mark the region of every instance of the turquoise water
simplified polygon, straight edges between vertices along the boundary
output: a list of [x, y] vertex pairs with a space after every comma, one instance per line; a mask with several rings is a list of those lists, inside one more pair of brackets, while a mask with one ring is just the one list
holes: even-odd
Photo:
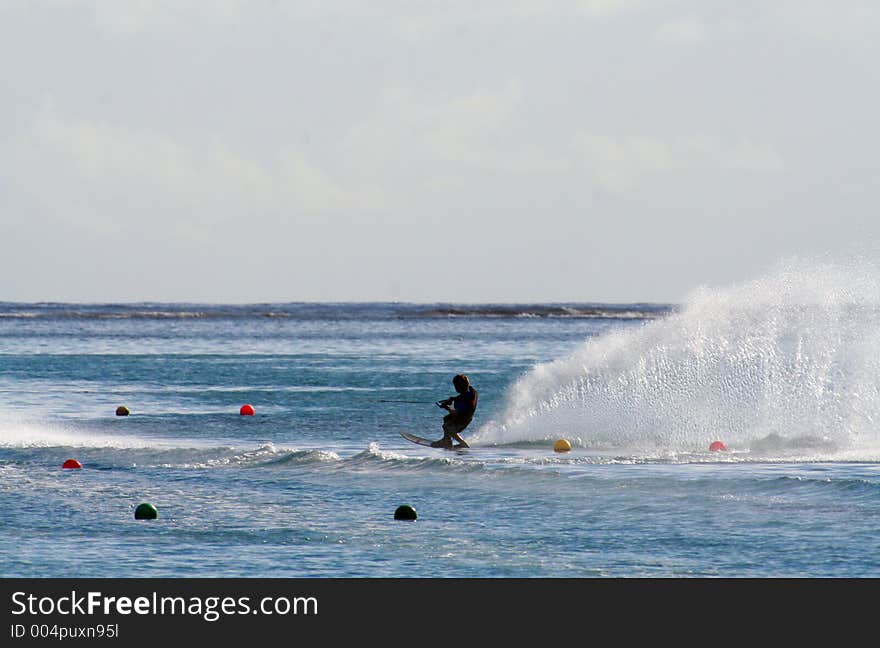
[[[880, 448], [876, 348], [880, 330], [870, 280], [863, 295], [851, 286], [831, 300], [826, 285], [837, 276], [820, 269], [827, 280], [820, 299], [805, 299], [798, 274], [784, 273], [723, 291], [698, 291], [681, 305], [540, 305], [284, 304], [235, 306], [182, 304], [0, 304], [0, 572], [5, 577], [231, 576], [240, 577], [880, 577]], [[412, 445], [399, 436], [400, 429], [438, 438], [443, 411], [432, 403], [453, 393], [451, 377], [466, 372], [481, 395], [476, 419], [464, 434], [473, 448], [455, 453]], [[134, 508], [143, 501], [157, 506], [158, 520], [134, 520]], [[394, 521], [394, 510], [405, 502], [418, 510], [416, 522]], [[554, 440], [571, 439], [572, 452], [554, 453]], [[68, 457], [81, 461], [83, 470], [61, 470]], [[726, 442], [726, 453], [707, 450], [716, 438]], [[243, 403], [254, 405], [256, 416], [239, 416]], [[118, 405], [128, 406], [131, 416], [114, 416]]]

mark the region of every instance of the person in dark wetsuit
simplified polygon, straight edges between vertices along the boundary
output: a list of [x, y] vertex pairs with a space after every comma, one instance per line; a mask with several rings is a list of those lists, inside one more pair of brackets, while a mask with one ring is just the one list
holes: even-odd
[[[469, 447], [460, 434], [471, 422], [477, 407], [478, 397], [477, 391], [471, 386], [468, 377], [462, 373], [453, 377], [453, 383], [458, 395], [436, 403], [450, 413], [443, 418], [443, 429], [444, 435], [442, 439], [432, 442], [432, 447], [459, 448], [465, 448]], [[453, 440], [459, 442], [453, 446]]]

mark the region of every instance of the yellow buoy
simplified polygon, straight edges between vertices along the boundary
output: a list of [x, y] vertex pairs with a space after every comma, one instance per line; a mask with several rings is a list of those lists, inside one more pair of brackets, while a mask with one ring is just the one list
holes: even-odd
[[561, 438], [555, 442], [554, 447], [554, 452], [567, 452], [571, 450], [572, 446], [570, 442], [567, 439]]

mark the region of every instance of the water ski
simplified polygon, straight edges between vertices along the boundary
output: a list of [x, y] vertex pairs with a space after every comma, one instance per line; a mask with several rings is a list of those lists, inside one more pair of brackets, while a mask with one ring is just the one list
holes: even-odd
[[[402, 437], [416, 444], [428, 447], [438, 447], [436, 446], [432, 446], [432, 440], [421, 437], [418, 436], [405, 431], [401, 431], [400, 433]], [[459, 448], [452, 446], [454, 447], [443, 448], [441, 449], [454, 450], [463, 449]]]

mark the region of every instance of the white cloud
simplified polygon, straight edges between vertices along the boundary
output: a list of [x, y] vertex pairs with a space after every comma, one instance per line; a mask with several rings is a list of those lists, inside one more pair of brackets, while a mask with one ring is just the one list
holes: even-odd
[[639, 0], [578, 0], [577, 5], [578, 9], [584, 13], [596, 15], [604, 15], [617, 13], [644, 5], [645, 3]]
[[610, 136], [581, 131], [574, 135], [573, 148], [583, 168], [601, 188], [611, 193], [623, 193], [635, 187], [642, 181], [656, 175], [676, 173], [687, 173], [706, 168], [766, 174], [784, 172], [786, 163], [771, 145], [757, 143], [746, 138], [729, 141], [703, 136], [684, 138], [665, 138], [637, 136]]
[[[276, 16], [285, 16], [295, 24], [304, 20], [323, 19], [351, 21], [376, 20], [388, 25], [400, 35], [413, 40], [450, 27], [497, 25], [503, 20], [527, 21], [545, 18], [599, 19], [626, 14], [668, 14], [679, 9], [683, 3], [666, 0], [559, 0], [553, 3], [542, 0], [488, 0], [476, 3], [471, 0], [377, 0], [370, 2], [363, 0], [255, 0], [2, 0], [0, 11], [13, 12], [30, 11], [39, 7], [80, 9], [92, 15], [97, 27], [106, 32], [123, 35], [147, 31], [184, 30], [206, 24], [234, 25], [243, 17], [268, 12]], [[731, 24], [731, 16], [737, 13], [749, 23], [764, 29], [783, 27], [785, 32], [805, 34], [844, 45], [877, 46], [876, 34], [880, 31], [880, 4], [871, 0], [849, 0], [843, 3], [830, 3], [825, 0], [775, 0], [761, 5], [760, 10], [738, 12], [728, 7], [721, 22]], [[710, 26], [721, 24], [713, 20], [707, 21], [695, 15], [677, 18], [670, 15], [656, 30], [654, 38], [663, 43], [692, 44], [705, 42]], [[708, 15], [705, 3], [692, 3], [695, 9]]]
[[743, 139], [736, 142], [720, 156], [721, 162], [732, 168], [757, 173], [779, 173], [785, 171], [786, 166], [780, 154], [768, 145], [755, 142], [747, 139]]
[[492, 0], [476, 3], [471, 0], [377, 0], [370, 2], [363, 0], [335, 0], [331, 2], [319, 0], [149, 0], [5, 0], [0, 5], [0, 11], [19, 11], [41, 6], [78, 9], [91, 13], [98, 29], [118, 36], [150, 31], [184, 30], [199, 24], [233, 24], [243, 16], [268, 11], [295, 21], [317, 19], [378, 19], [393, 25], [399, 34], [413, 38], [452, 26], [488, 24], [507, 18], [526, 20], [542, 17], [574, 16], [599, 17], [620, 13], [646, 4], [644, 0], [561, 0], [551, 3], [540, 0]]
[[579, 131], [574, 138], [574, 145], [577, 152], [581, 155], [584, 166], [598, 184], [607, 191], [614, 193], [624, 192], [646, 175], [671, 171], [676, 163], [667, 144], [661, 140], [642, 137], [616, 137]]
[[691, 16], [672, 20], [662, 23], [654, 33], [654, 38], [658, 43], [673, 45], [700, 45], [708, 42], [708, 31], [704, 22], [699, 18]]
[[769, 16], [773, 21], [799, 33], [847, 47], [864, 47], [877, 48], [880, 43], [878, 36], [880, 32], [880, 4], [874, 0], [848, 0], [844, 2], [828, 2], [824, 0], [779, 0], [766, 6]]
[[271, 163], [241, 155], [217, 139], [206, 142], [182, 142], [165, 133], [64, 116], [48, 100], [35, 118], [29, 131], [7, 150], [4, 164], [19, 188], [27, 193], [53, 215], [89, 231], [115, 232], [150, 222], [152, 228], [164, 227], [182, 237], [207, 236], [215, 226], [233, 217], [273, 214], [300, 220], [322, 213], [370, 208], [368, 192], [348, 189], [311, 161], [303, 151], [281, 145]]
[[534, 148], [515, 135], [517, 129], [522, 127], [522, 112], [527, 90], [522, 82], [511, 81], [495, 87], [477, 89], [468, 94], [439, 96], [402, 87], [387, 88], [381, 94], [377, 104], [364, 120], [352, 127], [347, 139], [346, 157], [359, 162], [359, 168], [384, 173], [402, 167], [401, 171], [423, 165], [438, 165], [456, 166], [460, 169], [477, 169], [516, 174], [559, 172], [566, 166], [551, 154]]
[[122, 35], [157, 29], [163, 30], [181, 27], [185, 28], [194, 23], [215, 22], [231, 24], [240, 16], [247, 3], [243, 0], [24, 0], [18, 3], [13, 2], [13, 7], [29, 9], [42, 5], [52, 8], [80, 9], [88, 12], [93, 16], [96, 26], [103, 31]]

